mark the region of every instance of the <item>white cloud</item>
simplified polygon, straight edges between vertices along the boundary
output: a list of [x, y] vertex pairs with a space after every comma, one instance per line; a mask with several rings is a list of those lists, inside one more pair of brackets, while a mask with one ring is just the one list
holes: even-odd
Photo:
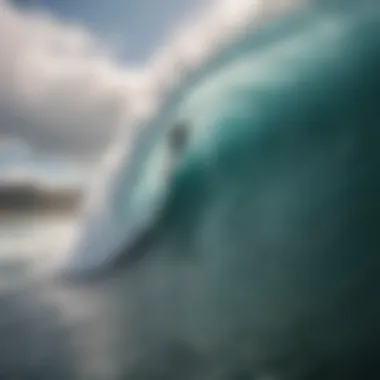
[[[131, 121], [150, 113], [164, 97], [165, 90], [176, 85], [182, 75], [197, 66], [222, 44], [242, 30], [244, 25], [256, 18], [260, 19], [264, 14], [276, 12], [284, 6], [293, 5], [303, 0], [207, 0], [202, 14], [196, 19], [190, 19], [181, 31], [175, 31], [172, 38], [155, 54], [145, 67], [127, 67], [118, 63], [107, 46], [95, 36], [79, 26], [66, 24], [45, 13], [20, 11], [5, 0], [0, 0], [0, 134], [13, 135], [24, 138], [35, 148], [58, 153], [100, 154], [120, 126], [130, 127]], [[130, 135], [123, 135], [123, 139], [129, 139]]]
[[124, 117], [128, 116], [140, 97], [145, 95], [142, 90], [147, 83], [142, 69], [123, 67], [114, 60], [111, 53], [97, 38], [78, 26], [64, 24], [46, 14], [22, 12], [3, 0], [0, 4], [0, 134], [15, 135], [26, 139], [35, 147], [57, 152], [99, 153], [110, 139]]

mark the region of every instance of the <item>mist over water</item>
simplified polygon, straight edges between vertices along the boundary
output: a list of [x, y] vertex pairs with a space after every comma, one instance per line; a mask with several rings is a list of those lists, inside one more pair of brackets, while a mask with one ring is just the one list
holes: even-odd
[[70, 379], [96, 379], [117, 378], [118, 365], [116, 361], [121, 354], [117, 341], [117, 320], [120, 316], [112, 296], [115, 292], [101, 286], [91, 288], [64, 286], [49, 281], [45, 276], [59, 259], [56, 252], [62, 252], [62, 247], [70, 241], [77, 227], [76, 217], [58, 215], [52, 216], [30, 215], [2, 215], [0, 219], [0, 292], [0, 334], [2, 338], [0, 345], [0, 376], [3, 370], [7, 376], [12, 373], [18, 378], [29, 378], [65, 380]]

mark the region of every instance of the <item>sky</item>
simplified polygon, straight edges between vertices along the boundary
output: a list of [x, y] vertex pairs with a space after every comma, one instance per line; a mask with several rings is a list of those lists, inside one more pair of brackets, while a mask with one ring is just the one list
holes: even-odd
[[[31, 94], [17, 94], [29, 110], [13, 110], [7, 104], [5, 110], [0, 104], [1, 118], [0, 134], [21, 136], [38, 149], [48, 149], [50, 144], [53, 148], [51, 153], [82, 155], [99, 154], [118, 120], [123, 107], [123, 103], [128, 101], [122, 96], [128, 92], [129, 82], [133, 82], [134, 71], [138, 71], [165, 40], [170, 31], [178, 27], [182, 18], [188, 17], [190, 8], [194, 9], [207, 0], [157, 0], [153, 10], [151, 0], [80, 0], [20, 0], [4, 1], [4, 11], [0, 13], [0, 23], [3, 18], [3, 40], [0, 45], [6, 51], [12, 49], [13, 56], [8, 68], [15, 80], [23, 83], [13, 83], [13, 87], [30, 87], [30, 89], [15, 88], [24, 92], [30, 90]], [[39, 96], [38, 91], [44, 91], [48, 97], [54, 97], [55, 105], [42, 117], [36, 117], [34, 110], [43, 113], [38, 104], [32, 104], [26, 97]], [[66, 128], [66, 133], [56, 133], [58, 129]], [[15, 42], [20, 45], [13, 48], [9, 45]], [[82, 128], [81, 136], [75, 131]], [[73, 94], [77, 88], [82, 93]], [[93, 118], [88, 114], [94, 109]], [[42, 83], [27, 83], [27, 80], [38, 82]], [[55, 146], [54, 141], [59, 142], [61, 146]], [[26, 47], [30, 43], [38, 46]]]
[[114, 0], [13, 0], [14, 3], [21, 7], [47, 10], [62, 20], [82, 25], [92, 32], [98, 34], [109, 43], [117, 46], [119, 50], [119, 57], [128, 61], [138, 63], [145, 62], [156, 48], [163, 42], [173, 29], [178, 29], [182, 20], [202, 8], [206, 0]]
[[[112, 153], [113, 142], [121, 132], [128, 141], [122, 141], [121, 149], [127, 149], [133, 138], [138, 121], [148, 117], [159, 104], [168, 89], [173, 86], [183, 73], [194, 68], [228, 36], [237, 31], [252, 18], [259, 18], [270, 9], [281, 9], [282, 5], [299, 0], [57, 0], [0, 0], [0, 170], [2, 157], [1, 149], [7, 148], [8, 174], [13, 159], [9, 153], [14, 148], [14, 170], [22, 173], [20, 157], [28, 157], [28, 170], [32, 170], [30, 163], [35, 161], [39, 166], [50, 160], [69, 163], [94, 168], [95, 163]], [[61, 171], [57, 169], [57, 176], [61, 176]], [[24, 149], [27, 154], [19, 154]]]
[[[14, 171], [23, 172], [32, 170], [30, 163], [35, 156], [44, 156], [47, 161], [65, 158], [68, 163], [74, 161], [90, 165], [99, 158], [121, 124], [128, 107], [128, 97], [141, 69], [174, 29], [180, 27], [181, 20], [202, 7], [206, 0], [148, 0], [6, 0], [0, 2], [0, 86], [7, 90], [0, 94], [0, 179]], [[36, 165], [50, 167], [50, 163], [37, 158]], [[48, 175], [54, 175], [49, 169]]]

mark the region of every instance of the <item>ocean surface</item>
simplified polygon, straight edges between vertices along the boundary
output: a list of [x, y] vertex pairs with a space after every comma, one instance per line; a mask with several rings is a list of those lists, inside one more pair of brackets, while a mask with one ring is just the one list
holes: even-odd
[[[7, 378], [25, 378], [25, 372], [32, 378], [55, 379], [113, 379], [120, 370], [116, 358], [121, 354], [117, 336], [118, 330], [115, 321], [119, 316], [117, 305], [109, 296], [115, 292], [103, 286], [92, 289], [61, 287], [48, 283], [44, 283], [44, 275], [62, 258], [59, 257], [70, 242], [77, 228], [77, 217], [57, 215], [53, 216], [29, 215], [1, 215], [0, 221], [0, 378], [6, 373]], [[75, 375], [67, 372], [73, 371]]]
[[24, 263], [40, 267], [59, 259], [72, 240], [78, 225], [78, 219], [71, 215], [31, 215], [10, 214], [6, 215], [0, 215], [0, 263]]

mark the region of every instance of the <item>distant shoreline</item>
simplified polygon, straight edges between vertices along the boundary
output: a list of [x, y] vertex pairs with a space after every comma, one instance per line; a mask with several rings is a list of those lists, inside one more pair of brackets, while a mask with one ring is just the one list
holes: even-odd
[[44, 215], [66, 215], [75, 215], [80, 209], [84, 196], [83, 192], [79, 189], [57, 189], [43, 188], [32, 184], [12, 185], [0, 186], [0, 216], [6, 216], [31, 215], [35, 214], [39, 216]]
[[69, 209], [51, 209], [49, 210], [45, 209], [41, 209], [27, 210], [29, 209], [21, 210], [4, 210], [0, 209], [0, 219], [9, 218], [13, 218], [17, 219], [22, 218], [34, 218], [34, 217], [39, 219], [44, 218], [73, 218], [78, 217], [81, 213], [81, 208], [79, 207], [77, 208]]

